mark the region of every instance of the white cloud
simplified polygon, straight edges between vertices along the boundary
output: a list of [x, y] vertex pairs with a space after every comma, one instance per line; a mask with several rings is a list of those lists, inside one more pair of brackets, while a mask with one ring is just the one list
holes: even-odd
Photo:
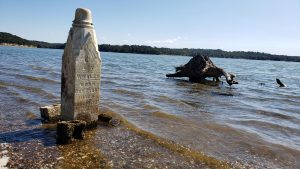
[[145, 41], [145, 43], [150, 44], [172, 44], [176, 42], [181, 39], [182, 39], [179, 35], [178, 37], [170, 39], [162, 40], [149, 40]]

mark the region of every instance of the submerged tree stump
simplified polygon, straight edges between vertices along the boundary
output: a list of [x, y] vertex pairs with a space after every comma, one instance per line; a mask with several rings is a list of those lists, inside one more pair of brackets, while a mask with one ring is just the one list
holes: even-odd
[[216, 66], [214, 64], [210, 59], [208, 56], [197, 55], [192, 58], [187, 64], [180, 66], [176, 67], [176, 72], [173, 74], [168, 74], [165, 76], [170, 77], [188, 77], [190, 81], [195, 82], [199, 82], [203, 81], [206, 77], [213, 77], [217, 82], [221, 76], [225, 76], [226, 80], [229, 85], [235, 84], [239, 84], [238, 83], [235, 79], [235, 75], [231, 73], [229, 73], [223, 70], [223, 69]]

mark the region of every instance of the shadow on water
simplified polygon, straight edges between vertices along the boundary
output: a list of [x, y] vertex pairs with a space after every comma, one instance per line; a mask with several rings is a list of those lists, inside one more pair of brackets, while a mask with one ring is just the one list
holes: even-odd
[[51, 146], [56, 145], [56, 141], [55, 137], [56, 133], [54, 129], [52, 128], [34, 128], [32, 129], [27, 129], [15, 131], [13, 131], [2, 133], [0, 135], [0, 143], [12, 143], [25, 142], [35, 140], [41, 140], [44, 146]]
[[28, 119], [30, 120], [26, 120], [25, 123], [27, 126], [33, 126], [37, 125], [41, 123], [41, 119]]

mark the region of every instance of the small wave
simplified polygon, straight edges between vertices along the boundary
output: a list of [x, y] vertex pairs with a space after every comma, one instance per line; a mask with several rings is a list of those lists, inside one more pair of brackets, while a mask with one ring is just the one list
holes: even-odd
[[[152, 133], [145, 130], [141, 129], [134, 124], [129, 121], [124, 117], [108, 108], [104, 107], [102, 109], [101, 107], [103, 113], [106, 113], [118, 118], [121, 119], [123, 125], [128, 129], [143, 137], [147, 138], [152, 140], [161, 146], [162, 146], [172, 151], [180, 154], [186, 157], [188, 157], [205, 164], [209, 166], [211, 168], [233, 168], [234, 166], [230, 163], [226, 161], [223, 161], [207, 155], [199, 151], [197, 151], [182, 145], [175, 142], [158, 136]], [[152, 112], [155, 114], [160, 114], [158, 115], [165, 114], [163, 115], [164, 117], [166, 113], [160, 112]]]
[[[290, 139], [288, 140], [292, 140], [296, 137], [294, 136], [298, 137], [300, 135], [300, 131], [299, 128], [293, 128], [288, 126], [284, 126], [279, 124], [276, 124], [272, 122], [263, 121], [255, 120], [244, 120], [237, 122], [238, 124], [245, 125], [251, 128], [255, 128], [260, 133], [268, 132], [266, 133], [274, 132], [276, 133], [276, 137], [280, 137], [281, 134], [284, 137]], [[280, 138], [276, 138], [277, 141]]]
[[9, 73], [2, 71], [0, 71], [0, 74], [8, 76], [15, 76], [15, 77], [24, 79], [34, 81], [45, 82], [55, 84], [61, 83], [60, 82], [46, 78], [32, 76], [21, 74]]
[[53, 70], [53, 69], [41, 66], [33, 65], [27, 65], [32, 68], [30, 69], [37, 70], [45, 71], [49, 71]]
[[30, 76], [26, 75], [18, 74], [14, 76], [29, 80], [33, 81], [44, 82], [55, 84], [61, 83], [60, 82], [53, 80], [45, 78], [39, 77]]
[[151, 105], [147, 104], [142, 107], [146, 110], [155, 110], [160, 109], [158, 107]]
[[271, 117], [274, 117], [280, 119], [290, 120], [294, 120], [296, 118], [288, 115], [286, 115], [282, 114], [268, 111], [261, 110], [257, 110], [256, 113], [259, 114]]
[[10, 87], [5, 85], [6, 84], [2, 85], [4, 84], [0, 82], [0, 89], [3, 88], [8, 90], [5, 90], [5, 93], [10, 96], [13, 96], [16, 100], [17, 102], [22, 104], [26, 103], [27, 105], [29, 104], [35, 106], [41, 106], [38, 103], [34, 102], [31, 100], [25, 98], [20, 95], [22, 94], [19, 94], [19, 93], [9, 89], [8, 87]]
[[49, 72], [50, 76], [55, 77], [60, 77], [61, 74], [57, 72], [53, 71], [51, 71]]
[[20, 72], [21, 70], [20, 69], [9, 67], [11, 68], [5, 67], [1, 67], [2, 70], [6, 70], [11, 71]]
[[1, 71], [0, 69], [0, 74], [3, 75], [11, 76], [13, 74], [6, 72], [8, 71]]
[[110, 80], [106, 80], [105, 79], [101, 80], [101, 83], [104, 84], [109, 84], [112, 85], [110, 84], [114, 85], [118, 83], [115, 82]]
[[27, 99], [25, 98], [19, 95], [19, 96], [16, 97], [17, 102], [23, 104], [27, 103], [25, 104], [27, 105], [40, 106], [40, 104], [32, 101], [33, 100]]
[[4, 85], [0, 83], [0, 89], [5, 89], [8, 88]]
[[174, 99], [164, 95], [161, 95], [156, 98], [154, 98], [155, 101], [162, 102], [166, 102], [175, 104], [182, 103], [182, 102], [176, 99]]
[[197, 108], [204, 107], [199, 103], [194, 101], [182, 100], [180, 101], [183, 102], [183, 103], [192, 107]]
[[225, 96], [234, 96], [234, 94], [225, 92], [213, 92], [215, 91], [211, 92], [212, 95]]
[[22, 85], [18, 84], [3, 82], [0, 81], [0, 85], [2, 86], [9, 87], [14, 87], [18, 89], [24, 90], [29, 92], [38, 94], [42, 96], [50, 99], [53, 99], [58, 98], [56, 96], [43, 90], [43, 89], [27, 86]]
[[201, 107], [201, 104], [197, 103], [199, 102], [185, 100], [181, 100], [169, 97], [164, 95], [161, 95], [153, 99], [156, 100], [154, 101], [160, 102], [173, 104], [177, 106], [186, 106], [194, 108], [198, 108]]
[[178, 121], [182, 120], [184, 119], [182, 119], [178, 116], [171, 114], [161, 111], [156, 111], [152, 112], [152, 114], [153, 116], [166, 119]]
[[141, 93], [134, 92], [122, 89], [113, 89], [113, 93], [114, 92], [118, 94], [130, 96], [142, 99], [144, 98], [144, 95]]

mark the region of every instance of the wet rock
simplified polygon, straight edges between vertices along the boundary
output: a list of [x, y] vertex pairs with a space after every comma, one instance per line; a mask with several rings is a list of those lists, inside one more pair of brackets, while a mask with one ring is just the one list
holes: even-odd
[[73, 138], [78, 139], [84, 139], [84, 131], [86, 127], [86, 122], [84, 121], [79, 120], [75, 120], [71, 122], [71, 124], [72, 122], [74, 126], [73, 137]]
[[76, 120], [72, 121], [62, 121], [57, 123], [57, 144], [68, 144], [72, 142], [73, 138], [76, 139], [84, 139], [84, 131], [86, 128], [87, 124], [85, 121], [79, 120]]
[[110, 125], [115, 127], [120, 125], [120, 120], [118, 119], [111, 119], [109, 122]]
[[71, 143], [73, 136], [74, 131], [74, 127], [73, 123], [66, 121], [62, 121], [57, 123], [57, 144], [67, 144]]
[[99, 115], [98, 116], [98, 121], [109, 123], [110, 121], [111, 119], [112, 121], [112, 116], [105, 114], [101, 114]]
[[91, 122], [87, 122], [86, 125], [86, 130], [89, 130], [96, 129], [98, 125], [98, 121], [89, 121]]
[[52, 105], [41, 107], [40, 108], [41, 119], [43, 123], [56, 122], [60, 120], [61, 105], [59, 104], [56, 104]]
[[107, 114], [101, 113], [103, 114], [98, 115], [98, 121], [104, 123], [104, 124], [116, 127], [116, 126], [120, 125], [120, 122], [122, 122], [118, 119], [114, 118], [111, 116]]

